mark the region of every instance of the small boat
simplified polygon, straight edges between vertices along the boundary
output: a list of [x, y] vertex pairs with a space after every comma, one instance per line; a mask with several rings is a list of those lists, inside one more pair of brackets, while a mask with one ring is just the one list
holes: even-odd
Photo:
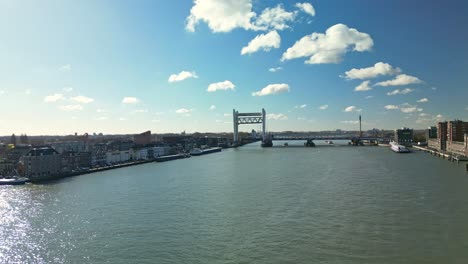
[[0, 185], [21, 185], [25, 184], [28, 180], [28, 178], [18, 177], [13, 177], [11, 178], [1, 178], [0, 181]]
[[395, 142], [390, 142], [390, 144], [391, 150], [397, 153], [409, 153], [410, 151], [407, 147], [399, 144]]

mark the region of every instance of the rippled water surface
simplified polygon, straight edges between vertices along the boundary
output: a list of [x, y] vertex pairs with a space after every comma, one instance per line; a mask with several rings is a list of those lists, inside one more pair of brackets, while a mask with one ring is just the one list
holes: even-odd
[[468, 176], [463, 165], [457, 165], [425, 153], [397, 154], [384, 147], [334, 147], [300, 148], [290, 147], [262, 149], [257, 144], [199, 157], [162, 163], [153, 163], [76, 177], [41, 185], [0, 186], [0, 263], [468, 263]]

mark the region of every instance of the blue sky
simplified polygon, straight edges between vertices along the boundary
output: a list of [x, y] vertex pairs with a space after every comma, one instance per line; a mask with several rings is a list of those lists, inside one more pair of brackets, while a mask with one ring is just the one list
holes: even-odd
[[[266, 109], [268, 116], [267, 128], [272, 131], [289, 130], [300, 131], [342, 129], [357, 129], [356, 121], [361, 113], [365, 129], [378, 128], [393, 129], [404, 126], [424, 128], [441, 120], [458, 118], [468, 120], [468, 90], [465, 86], [468, 81], [468, 31], [464, 30], [467, 6], [463, 1], [331, 1], [188, 0], [172, 1], [0, 1], [0, 134], [70, 134], [75, 132], [132, 133], [148, 130], [159, 132], [232, 131], [232, 108], [246, 113]], [[257, 129], [261, 126], [245, 126], [241, 130]]]

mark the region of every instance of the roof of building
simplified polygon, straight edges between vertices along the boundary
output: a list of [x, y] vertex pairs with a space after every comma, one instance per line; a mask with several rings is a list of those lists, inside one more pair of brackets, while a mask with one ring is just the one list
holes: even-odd
[[58, 155], [59, 153], [54, 149], [50, 147], [36, 147], [32, 149], [24, 156], [36, 156], [53, 155]]

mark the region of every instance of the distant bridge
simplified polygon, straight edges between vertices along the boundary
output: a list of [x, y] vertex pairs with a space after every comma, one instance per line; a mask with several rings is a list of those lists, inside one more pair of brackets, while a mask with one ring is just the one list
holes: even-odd
[[261, 138], [262, 142], [262, 147], [271, 147], [274, 140], [284, 140], [288, 141], [295, 140], [299, 140], [306, 141], [305, 146], [316, 146], [313, 142], [315, 140], [347, 140], [351, 141], [352, 145], [360, 145], [364, 141], [389, 141], [392, 139], [380, 137], [362, 137], [361, 120], [361, 114], [359, 117], [359, 135], [340, 135], [306, 136], [277, 136], [270, 134], [266, 134], [266, 112], [263, 108], [261, 112], [240, 113], [233, 108], [233, 123], [234, 127], [233, 140], [233, 144], [237, 146], [242, 144], [239, 139], [239, 134], [238, 129], [239, 125], [248, 124], [262, 124], [262, 134]]

